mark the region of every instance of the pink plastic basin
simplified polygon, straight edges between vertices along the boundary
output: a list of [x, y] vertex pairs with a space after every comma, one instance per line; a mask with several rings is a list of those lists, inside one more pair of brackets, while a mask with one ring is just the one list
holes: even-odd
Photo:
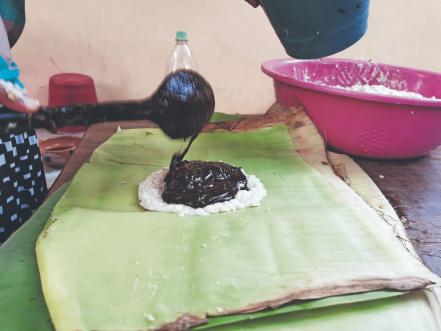
[[[276, 99], [285, 106], [295, 106], [301, 103], [321, 133], [328, 145], [341, 152], [357, 156], [386, 159], [399, 159], [423, 156], [441, 144], [441, 74], [419, 70], [358, 60], [332, 59], [328, 58], [319, 60], [304, 60], [282, 59], [265, 62], [262, 66], [262, 70], [274, 79]], [[357, 84], [380, 85], [396, 90], [419, 93], [427, 99], [383, 95], [344, 90], [338, 87], [349, 87]]]

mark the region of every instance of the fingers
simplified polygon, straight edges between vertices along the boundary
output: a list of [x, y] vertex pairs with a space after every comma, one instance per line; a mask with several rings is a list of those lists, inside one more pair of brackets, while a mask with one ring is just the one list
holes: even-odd
[[30, 123], [32, 128], [43, 128], [53, 133], [57, 133], [57, 126], [53, 117], [50, 109], [42, 108], [39, 111], [32, 114]]
[[40, 106], [38, 101], [30, 97], [23, 91], [17, 88], [14, 89], [6, 87], [2, 84], [0, 84], [0, 104], [12, 110], [20, 112], [28, 113], [32, 113], [38, 110], [39, 106]]
[[246, 1], [251, 5], [256, 8], [257, 7], [259, 6], [259, 1], [257, 0], [244, 0]]

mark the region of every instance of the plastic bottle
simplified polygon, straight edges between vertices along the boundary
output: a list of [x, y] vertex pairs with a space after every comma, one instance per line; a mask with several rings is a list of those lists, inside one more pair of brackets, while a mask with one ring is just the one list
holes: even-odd
[[198, 70], [197, 64], [193, 56], [190, 48], [188, 44], [188, 36], [186, 32], [182, 31], [178, 31], [176, 34], [176, 40], [175, 38], [176, 43], [172, 53], [166, 67], [166, 75], [167, 75], [180, 69], [188, 69], [196, 71]]

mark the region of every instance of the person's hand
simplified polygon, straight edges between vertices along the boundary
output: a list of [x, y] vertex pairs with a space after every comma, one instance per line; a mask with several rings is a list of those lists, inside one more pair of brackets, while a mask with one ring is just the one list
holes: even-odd
[[27, 95], [26, 91], [20, 87], [10, 82], [0, 79], [0, 105], [19, 112], [31, 113], [37, 111], [39, 107], [39, 102]]
[[16, 64], [11, 60], [7, 60], [0, 56], [0, 104], [12, 110], [29, 113], [36, 111], [39, 107], [39, 103], [28, 95], [19, 79], [20, 72]]
[[257, 0], [244, 0], [246, 1], [251, 5], [256, 8], [257, 7], [259, 6], [259, 1]]

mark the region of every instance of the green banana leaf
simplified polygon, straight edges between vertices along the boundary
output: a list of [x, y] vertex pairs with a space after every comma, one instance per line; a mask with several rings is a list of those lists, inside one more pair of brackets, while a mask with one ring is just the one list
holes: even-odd
[[35, 253], [35, 244], [38, 236], [48, 220], [53, 208], [58, 201], [67, 189], [67, 185], [64, 185], [48, 199], [28, 221], [0, 248], [0, 331], [25, 331], [29, 330], [42, 331], [49, 331], [54, 330], [43, 296], [37, 265]]
[[[350, 307], [358, 306], [362, 303], [370, 301], [375, 301], [375, 304], [379, 306], [389, 298], [400, 296], [405, 294], [398, 292], [394, 292], [376, 291], [359, 294], [340, 296], [308, 301], [296, 304], [292, 304], [272, 310], [267, 310], [249, 314], [245, 314], [225, 316], [209, 318], [207, 324], [195, 328], [195, 330], [214, 330], [221, 326], [231, 325], [232, 324], [237, 325], [241, 322], [254, 321], [259, 320], [258, 323], [263, 325], [267, 325], [266, 319], [276, 317], [285, 318], [285, 315], [290, 315], [295, 316], [295, 313], [307, 311], [316, 310], [314, 314], [318, 319], [324, 308], [345, 305], [344, 311], [347, 311], [353, 309]], [[377, 311], [380, 312], [381, 308]]]
[[[0, 274], [0, 310], [2, 318], [0, 318], [0, 331], [27, 331], [31, 330], [42, 331], [50, 331], [54, 330], [43, 296], [35, 253], [35, 244], [38, 236], [46, 224], [55, 205], [67, 189], [67, 185], [64, 185], [48, 199], [36, 212], [31, 219], [0, 248], [0, 264], [2, 272]], [[401, 295], [401, 293], [393, 292], [372, 292], [366, 294], [335, 297], [312, 301], [298, 304], [294, 304], [275, 310], [243, 315], [210, 318], [208, 324], [201, 329], [234, 323], [239, 321], [257, 319], [307, 309], [316, 309], [333, 305], [347, 304], [387, 297]]]
[[210, 120], [210, 122], [214, 123], [230, 121], [236, 121], [244, 117], [242, 116], [244, 115], [234, 114], [229, 114], [217, 112], [215, 112]]
[[315, 310], [305, 310], [301, 312], [285, 314], [263, 319], [232, 323], [218, 327], [209, 328], [213, 331], [298, 331], [421, 331], [439, 331], [441, 327], [439, 302], [433, 304], [434, 294], [426, 291], [420, 291], [402, 296], [385, 299], [362, 302], [357, 304], [332, 306]]
[[240, 133], [219, 132], [200, 135], [188, 155], [188, 159], [219, 160], [241, 166], [248, 172], [261, 178], [269, 193], [261, 207], [205, 217], [183, 218], [173, 214], [142, 211], [137, 202], [137, 184], [151, 173], [168, 164], [171, 155], [180, 145], [170, 141], [157, 130], [135, 130], [121, 131], [95, 152], [89, 163], [83, 167], [54, 211], [50, 225], [39, 238], [37, 254], [46, 301], [57, 330], [134, 330], [160, 327], [173, 322], [185, 314], [191, 314], [197, 323], [205, 320], [206, 314], [212, 316], [256, 310], [298, 299], [302, 300], [386, 288], [406, 290], [425, 286], [434, 276], [406, 251], [395, 237], [392, 229], [369, 207], [341, 200], [323, 178], [297, 155], [286, 127], [276, 127]]

